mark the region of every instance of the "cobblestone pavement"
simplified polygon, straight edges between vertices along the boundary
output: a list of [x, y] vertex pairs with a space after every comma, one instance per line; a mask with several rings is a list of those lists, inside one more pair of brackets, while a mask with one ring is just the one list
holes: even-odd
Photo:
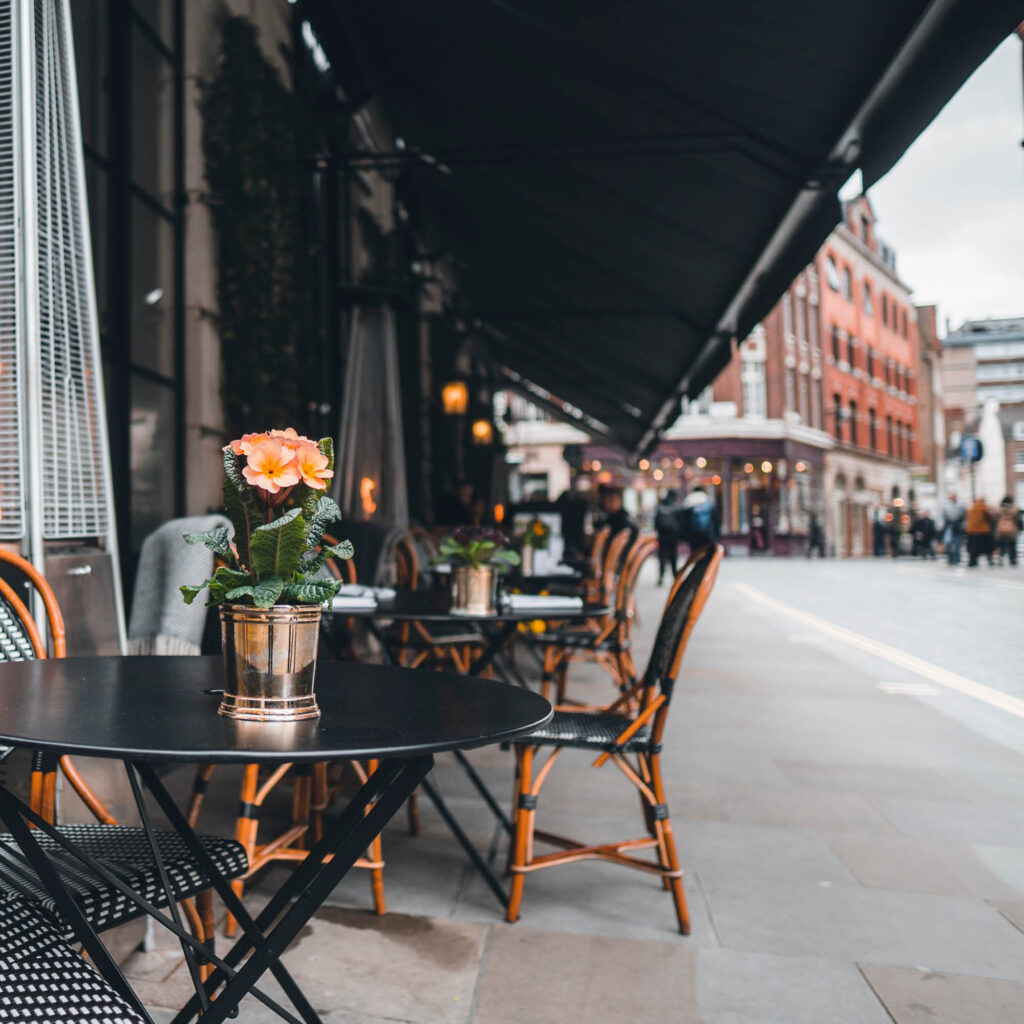
[[[509, 926], [428, 804], [422, 804], [423, 834], [410, 838], [401, 815], [384, 832], [388, 916], [373, 916], [366, 873], [352, 873], [285, 958], [329, 1023], [522, 1024], [575, 1021], [693, 1024], [1007, 1024], [1024, 1021], [1024, 678], [1021, 668], [1024, 569], [979, 567], [976, 571], [900, 560], [829, 561], [729, 559], [692, 643], [673, 705], [665, 751], [668, 798], [684, 864], [694, 934], [676, 934], [671, 899], [651, 877], [600, 863], [578, 863], [528, 877], [520, 924]], [[552, 774], [538, 809], [539, 826], [593, 840], [630, 833], [640, 822], [634, 793], [612, 766], [591, 770], [588, 758], [567, 753]], [[181, 1005], [188, 987], [178, 952], [162, 939], [153, 952], [137, 955], [127, 967], [154, 1008]], [[484, 849], [496, 837], [492, 821], [451, 759], [441, 758], [435, 777], [466, 827]], [[203, 827], [224, 830], [237, 803], [237, 784], [226, 771], [214, 777]], [[500, 796], [512, 787], [511, 754], [491, 748], [471, 755], [474, 763]], [[650, 639], [666, 589], [653, 586], [653, 573], [640, 587], [641, 638]], [[588, 666], [573, 677], [579, 695], [596, 700], [611, 694], [607, 677]], [[281, 878], [274, 867], [248, 891], [254, 904]], [[240, 1020], [257, 1024], [272, 1018], [256, 1003], [244, 1005]]]

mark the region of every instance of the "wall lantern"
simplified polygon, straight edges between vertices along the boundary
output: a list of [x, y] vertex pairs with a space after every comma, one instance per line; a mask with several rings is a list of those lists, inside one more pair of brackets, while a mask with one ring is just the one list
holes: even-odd
[[492, 443], [493, 439], [493, 426], [489, 419], [478, 419], [473, 421], [471, 429], [472, 442], [476, 445], [488, 445]]
[[441, 398], [444, 413], [450, 415], [465, 415], [468, 404], [468, 389], [465, 381], [449, 381], [442, 387]]

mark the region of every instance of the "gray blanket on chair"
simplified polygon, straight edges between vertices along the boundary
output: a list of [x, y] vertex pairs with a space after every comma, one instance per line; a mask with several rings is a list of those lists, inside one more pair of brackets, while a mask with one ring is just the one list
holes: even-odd
[[136, 575], [128, 632], [128, 654], [199, 655], [207, 611], [202, 598], [186, 606], [179, 590], [181, 583], [198, 584], [210, 576], [213, 568], [213, 554], [203, 546], [186, 544], [182, 536], [186, 532], [201, 532], [220, 526], [230, 526], [229, 521], [219, 514], [170, 520], [149, 535], [143, 543]]

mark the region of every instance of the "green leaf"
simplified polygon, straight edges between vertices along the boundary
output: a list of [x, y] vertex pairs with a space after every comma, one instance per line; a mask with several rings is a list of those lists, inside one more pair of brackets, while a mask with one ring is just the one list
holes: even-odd
[[351, 559], [354, 555], [354, 546], [350, 540], [344, 539], [333, 545], [324, 546], [322, 550], [330, 557], [337, 557], [346, 560]]
[[333, 438], [329, 437], [321, 438], [316, 444], [321, 453], [327, 458], [328, 462], [327, 468], [333, 470], [335, 462]]
[[307, 552], [300, 565], [300, 571], [306, 576], [318, 573], [325, 564], [327, 557], [338, 557], [344, 559], [350, 559], [354, 553], [354, 548], [350, 541], [346, 540], [340, 542], [336, 545], [322, 545], [319, 551], [313, 552]]
[[228, 540], [229, 532], [227, 527], [217, 527], [211, 530], [202, 532], [187, 532], [183, 534], [183, 538], [189, 545], [201, 544], [214, 553], [224, 557], [231, 566], [236, 563], [236, 557], [234, 552], [231, 548]]
[[278, 576], [289, 581], [298, 569], [306, 546], [305, 522], [299, 509], [292, 509], [274, 522], [260, 526], [252, 532], [250, 543], [250, 550], [253, 568], [259, 577]]
[[223, 488], [225, 510], [234, 527], [234, 540], [240, 562], [247, 567], [251, 564], [250, 547], [250, 539], [253, 531], [265, 523], [264, 514], [248, 491], [238, 491], [229, 480], [225, 480]]
[[206, 583], [199, 585], [181, 585], [179, 588], [183, 596], [184, 601], [187, 605], [191, 605], [199, 594], [207, 587]]
[[229, 445], [223, 449], [223, 463], [226, 478], [238, 492], [244, 492], [247, 486], [239, 468], [240, 457], [235, 455]]
[[521, 561], [521, 557], [517, 552], [507, 549], [502, 549], [491, 555], [491, 561], [497, 563], [502, 563], [509, 567], [519, 565]]
[[243, 597], [251, 597], [254, 605], [259, 608], [267, 608], [273, 606], [281, 596], [284, 588], [284, 582], [279, 576], [273, 575], [260, 578], [255, 585], [243, 585], [226, 592], [225, 598], [230, 601], [237, 601]]
[[298, 603], [321, 604], [331, 601], [341, 588], [341, 582], [333, 579], [312, 579], [297, 582], [287, 585], [282, 592], [282, 600], [288, 603]]
[[324, 530], [333, 523], [341, 519], [341, 510], [333, 499], [325, 495], [321, 495], [315, 504], [308, 533], [308, 547], [312, 548], [320, 544]]

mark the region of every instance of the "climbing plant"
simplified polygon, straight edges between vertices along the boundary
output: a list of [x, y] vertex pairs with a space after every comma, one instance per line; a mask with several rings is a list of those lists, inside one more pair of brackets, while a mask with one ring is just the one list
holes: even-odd
[[224, 20], [217, 74], [201, 88], [202, 142], [210, 208], [215, 235], [218, 307], [217, 320], [223, 359], [222, 392], [227, 429], [231, 437], [269, 423], [304, 423], [310, 398], [321, 393], [318, 360], [307, 356], [322, 343], [315, 293], [318, 247], [310, 227], [310, 179], [299, 170], [302, 155], [309, 153], [315, 130], [308, 113], [261, 51], [256, 28], [245, 18], [235, 17]]

